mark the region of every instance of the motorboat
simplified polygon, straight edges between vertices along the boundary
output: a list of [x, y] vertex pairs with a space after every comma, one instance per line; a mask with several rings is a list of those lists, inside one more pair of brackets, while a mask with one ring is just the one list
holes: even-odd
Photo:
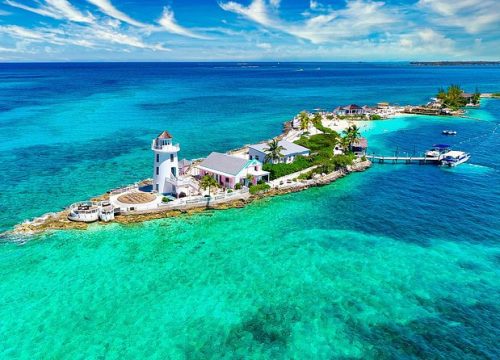
[[441, 161], [441, 165], [450, 167], [454, 167], [463, 163], [469, 160], [470, 158], [470, 154], [462, 151], [449, 151], [443, 155], [443, 157]]
[[431, 149], [425, 152], [425, 157], [429, 159], [434, 159], [441, 160], [443, 156], [443, 154], [447, 152], [450, 147], [450, 145], [442, 144], [435, 144]]
[[444, 135], [456, 135], [457, 133], [456, 131], [452, 130], [443, 130], [442, 133]]

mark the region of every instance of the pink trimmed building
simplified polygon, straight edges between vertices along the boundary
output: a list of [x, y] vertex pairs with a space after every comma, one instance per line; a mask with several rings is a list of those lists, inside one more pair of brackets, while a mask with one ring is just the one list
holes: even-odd
[[216, 179], [219, 184], [223, 187], [233, 189], [238, 183], [247, 187], [251, 181], [254, 184], [261, 180], [265, 181], [269, 181], [269, 172], [262, 170], [262, 163], [256, 160], [250, 160], [221, 153], [213, 152], [197, 166], [201, 177], [208, 175]]

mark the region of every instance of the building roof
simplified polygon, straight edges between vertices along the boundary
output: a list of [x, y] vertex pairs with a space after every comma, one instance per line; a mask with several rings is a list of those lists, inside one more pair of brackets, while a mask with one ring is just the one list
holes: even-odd
[[368, 147], [368, 143], [366, 138], [360, 138], [358, 139], [352, 143], [352, 147], [366, 148]]
[[472, 97], [474, 95], [470, 93], [465, 93], [464, 91], [461, 95], [461, 97], [468, 98]]
[[[284, 156], [287, 156], [299, 153], [309, 152], [309, 149], [291, 142], [289, 142], [285, 140], [281, 140], [277, 143], [284, 148], [281, 152]], [[266, 149], [270, 146], [266, 143], [261, 143], [257, 144], [251, 145], [248, 147], [266, 154], [265, 148]]]
[[171, 134], [167, 131], [166, 130], [164, 131], [156, 137], [159, 139], [171, 139], [173, 138]]
[[358, 110], [362, 109], [361, 107], [355, 104], [349, 104], [351, 105], [343, 106], [339, 106], [333, 111], [348, 110], [346, 111]]
[[344, 106], [343, 109], [348, 110], [354, 110], [361, 109], [361, 107], [355, 104], [349, 104], [351, 105]]
[[181, 159], [183, 160], [180, 160], [178, 164], [180, 168], [190, 166], [192, 163], [192, 161], [185, 159]]
[[247, 159], [241, 158], [225, 154], [214, 152], [212, 152], [209, 156], [202, 161], [198, 166], [210, 170], [236, 176], [238, 174], [251, 162]]

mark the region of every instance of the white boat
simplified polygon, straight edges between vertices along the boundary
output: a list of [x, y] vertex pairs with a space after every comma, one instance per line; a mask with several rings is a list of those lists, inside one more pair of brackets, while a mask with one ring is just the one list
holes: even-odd
[[449, 151], [443, 155], [443, 160], [442, 158], [441, 163], [443, 166], [454, 167], [467, 161], [470, 159], [470, 154], [460, 151]]
[[443, 156], [448, 150], [450, 146], [445, 144], [435, 144], [432, 149], [429, 150], [425, 152], [425, 157], [429, 159], [440, 160], [444, 157]]
[[443, 130], [442, 133], [444, 135], [456, 135], [457, 133], [456, 131], [452, 130]]

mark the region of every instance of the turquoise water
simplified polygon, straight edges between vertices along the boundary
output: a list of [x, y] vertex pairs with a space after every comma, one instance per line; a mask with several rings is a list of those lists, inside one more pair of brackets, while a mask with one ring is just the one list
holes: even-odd
[[[323, 359], [342, 358], [494, 359], [500, 356], [496, 342], [500, 335], [499, 240], [498, 133], [500, 102], [491, 100], [469, 114], [481, 120], [415, 117], [376, 122], [366, 131], [372, 152], [383, 153], [421, 151], [436, 142], [446, 141], [473, 154], [470, 163], [449, 171], [432, 166], [376, 165], [366, 172], [351, 175], [328, 186], [256, 202], [246, 208], [207, 213], [193, 217], [161, 220], [130, 226], [94, 226], [88, 231], [55, 232], [14, 244], [7, 238], [0, 246], [0, 359], [110, 358], [202, 359], [209, 358]], [[494, 92], [500, 83], [499, 68], [419, 68], [390, 64], [322, 64], [318, 74], [317, 64], [262, 65], [251, 69], [229, 64], [195, 65], [88, 65], [57, 69], [46, 65], [0, 66], [3, 81], [0, 91], [0, 140], [1, 225], [5, 229], [27, 217], [58, 209], [66, 204], [150, 175], [150, 138], [165, 127], [180, 140], [186, 157], [202, 156], [212, 149], [223, 150], [279, 133], [282, 122], [302, 108], [329, 107], [346, 102], [371, 103], [379, 100], [422, 102], [439, 86], [453, 81]], [[444, 127], [459, 131], [456, 137], [443, 138], [440, 133]], [[297, 73], [292, 70], [298, 65], [307, 71]]]

